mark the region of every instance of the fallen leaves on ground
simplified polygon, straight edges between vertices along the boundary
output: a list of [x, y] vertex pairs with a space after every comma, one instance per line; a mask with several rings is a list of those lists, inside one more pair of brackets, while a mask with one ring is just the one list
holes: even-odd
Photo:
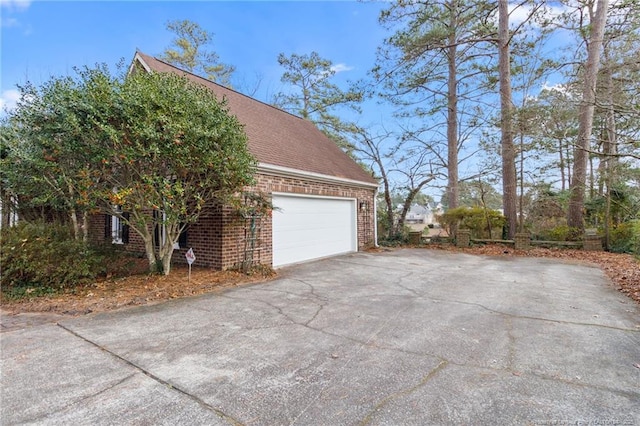
[[[244, 284], [262, 282], [274, 276], [274, 272], [257, 273], [250, 275], [234, 271], [216, 271], [204, 268], [194, 268], [189, 282], [187, 267], [174, 267], [168, 276], [143, 274], [124, 278], [103, 280], [89, 286], [80, 287], [62, 294], [18, 300], [2, 300], [2, 308], [13, 313], [26, 312], [45, 312], [72, 315], [79, 315], [95, 312], [102, 312], [129, 306], [152, 304], [172, 299], [192, 296], [219, 291]], [[432, 249], [441, 249], [479, 255], [500, 256], [524, 256], [553, 258], [596, 265], [604, 271], [621, 292], [640, 303], [640, 262], [631, 255], [576, 250], [535, 248], [525, 251], [502, 245], [489, 245], [466, 248], [458, 248], [454, 246], [433, 244], [426, 247]]]
[[431, 245], [427, 247], [479, 255], [498, 256], [520, 256], [552, 258], [595, 265], [604, 271], [618, 289], [636, 302], [640, 303], [640, 260], [632, 255], [613, 253], [601, 251], [588, 251], [569, 249], [532, 248], [528, 250], [516, 250], [508, 246], [497, 244], [492, 244], [465, 248], [459, 248], [452, 245]]
[[28, 312], [45, 312], [69, 315], [80, 315], [95, 312], [108, 311], [124, 307], [157, 303], [168, 300], [219, 291], [236, 286], [264, 281], [274, 275], [271, 271], [259, 272], [249, 275], [235, 271], [216, 271], [205, 268], [192, 268], [190, 282], [188, 276], [188, 267], [174, 267], [168, 276], [160, 275], [142, 274], [123, 278], [103, 280], [91, 285], [76, 288], [60, 294], [17, 300], [2, 300], [2, 309], [13, 313]]

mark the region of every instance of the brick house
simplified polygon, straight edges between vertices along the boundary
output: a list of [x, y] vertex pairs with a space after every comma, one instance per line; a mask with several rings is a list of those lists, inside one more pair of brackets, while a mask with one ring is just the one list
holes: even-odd
[[[229, 207], [221, 206], [213, 208], [213, 212], [190, 226], [179, 242], [180, 248], [174, 252], [174, 261], [178, 263], [186, 262], [184, 256], [187, 249], [192, 247], [196, 255], [195, 265], [224, 269], [250, 264], [262, 264], [277, 267], [359, 250], [376, 244], [375, 194], [379, 184], [311, 122], [175, 67], [148, 55], [137, 51], [131, 67], [140, 67], [148, 72], [171, 72], [186, 76], [191, 80], [207, 87], [220, 99], [226, 99], [229, 110], [245, 127], [249, 150], [258, 161], [255, 187], [245, 188], [249, 192], [260, 192], [270, 197], [275, 209], [271, 215], [260, 217], [241, 217]], [[129, 250], [144, 252], [141, 239], [134, 233], [128, 234], [116, 218], [104, 215], [94, 217], [91, 222], [92, 233], [126, 245]]]

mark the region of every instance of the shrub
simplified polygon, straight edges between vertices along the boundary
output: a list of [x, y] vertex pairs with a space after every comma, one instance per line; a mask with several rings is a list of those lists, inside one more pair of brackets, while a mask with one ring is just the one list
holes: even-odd
[[581, 239], [581, 231], [577, 228], [570, 227], [566, 224], [562, 224], [549, 229], [543, 229], [539, 231], [537, 237], [542, 240], [557, 241], [576, 241]]
[[630, 253], [640, 255], [640, 220], [636, 220], [632, 221], [624, 222], [612, 229], [610, 233], [609, 250], [613, 252], [622, 253]]
[[33, 293], [42, 294], [51, 291], [63, 289], [90, 282], [95, 279], [98, 274], [105, 272], [105, 256], [98, 253], [83, 242], [74, 239], [68, 226], [46, 223], [20, 223], [19, 225], [2, 231], [2, 249], [0, 253], [0, 263], [2, 267], [0, 282], [4, 291], [10, 290], [13, 294], [20, 295], [19, 287], [29, 287], [24, 295]]
[[491, 238], [491, 234], [503, 228], [506, 223], [506, 219], [499, 211], [477, 207], [469, 208], [467, 207], [460, 207], [452, 209], [437, 217], [438, 222], [451, 234], [451, 229], [456, 228], [466, 228], [471, 230], [472, 237], [479, 238]]
[[409, 242], [408, 237], [408, 232], [400, 232], [389, 236], [383, 237], [379, 239], [379, 245], [385, 247], [396, 247], [400, 246], [405, 245]]

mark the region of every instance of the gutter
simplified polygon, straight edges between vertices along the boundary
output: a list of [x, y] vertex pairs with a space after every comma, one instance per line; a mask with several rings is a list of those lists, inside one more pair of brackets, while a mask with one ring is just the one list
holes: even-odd
[[266, 175], [279, 176], [298, 178], [312, 179], [319, 182], [339, 184], [365, 188], [370, 189], [375, 189], [377, 193], [378, 183], [373, 183], [328, 175], [280, 166], [263, 163], [259, 163], [257, 169], [258, 172]]

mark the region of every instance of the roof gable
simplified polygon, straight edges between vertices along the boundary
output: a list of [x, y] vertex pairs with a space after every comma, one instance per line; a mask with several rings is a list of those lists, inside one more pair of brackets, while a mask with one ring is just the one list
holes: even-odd
[[131, 67], [133, 71], [136, 61], [147, 71], [168, 72], [184, 75], [189, 79], [208, 88], [220, 99], [226, 99], [230, 113], [236, 116], [243, 125], [248, 138], [248, 147], [259, 163], [287, 170], [295, 170], [312, 175], [321, 175], [368, 184], [368, 186], [377, 186], [377, 181], [364, 170], [311, 122], [193, 74], [175, 67], [152, 56], [137, 52]]

